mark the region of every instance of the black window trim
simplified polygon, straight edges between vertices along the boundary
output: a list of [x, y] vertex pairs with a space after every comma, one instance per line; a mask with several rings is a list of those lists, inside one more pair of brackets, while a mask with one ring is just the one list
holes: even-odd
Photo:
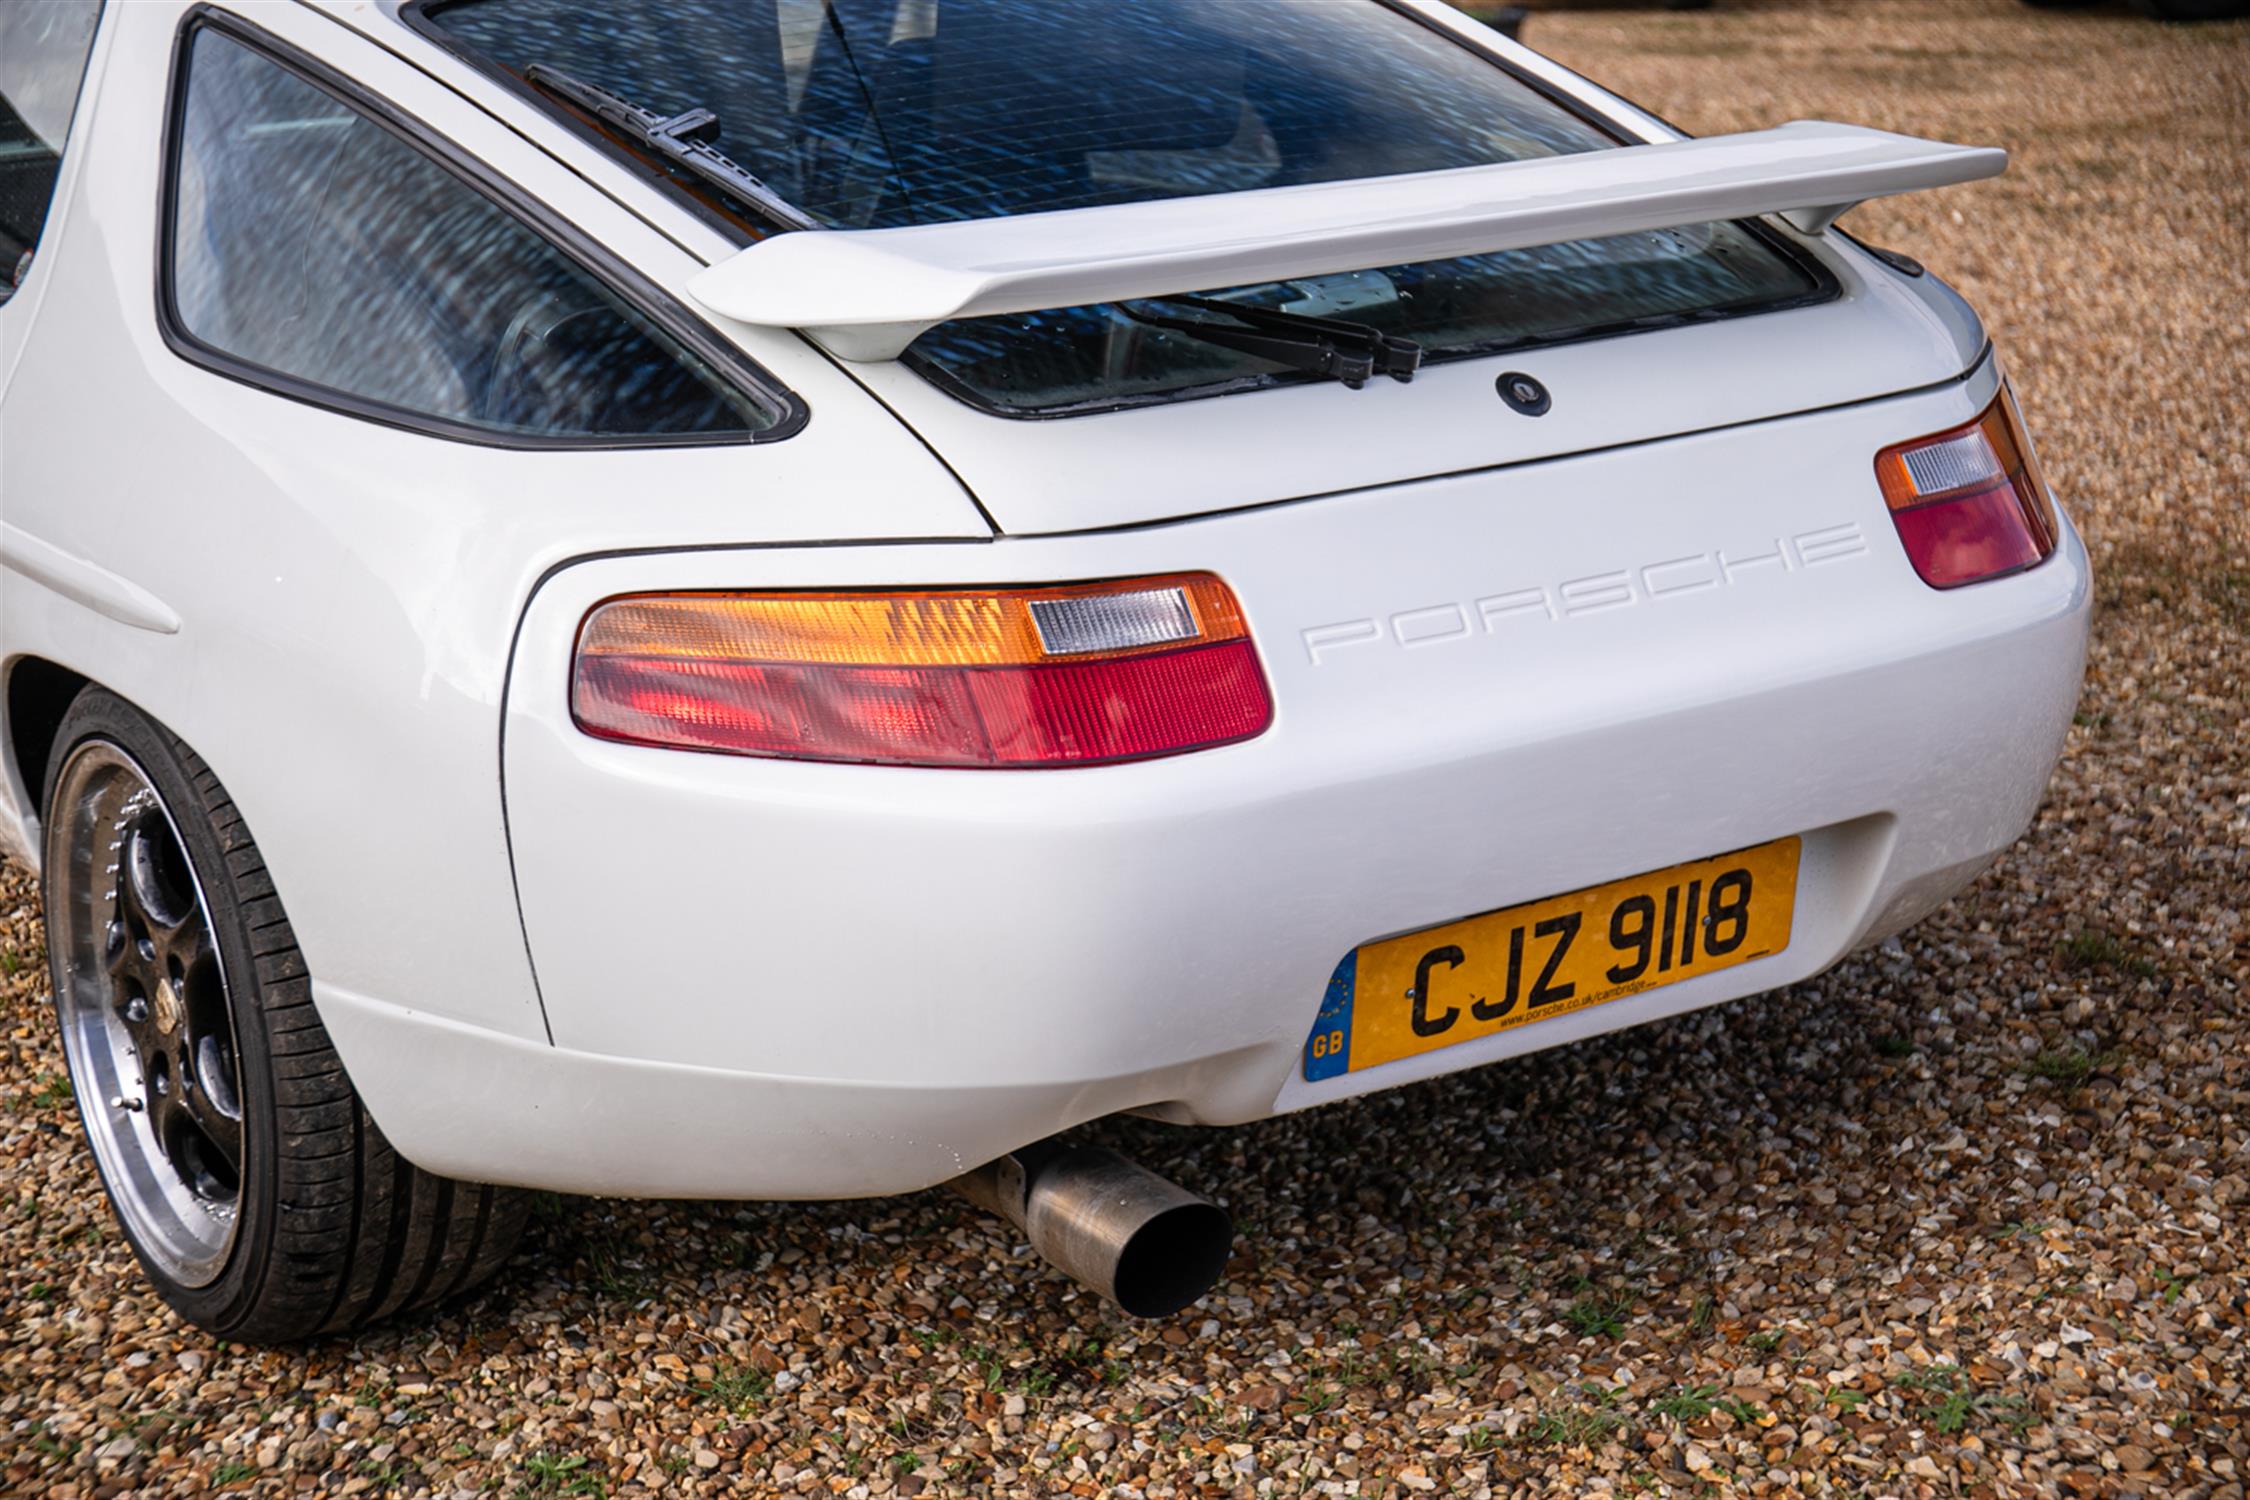
[[[379, 425], [472, 445], [518, 451], [598, 451], [736, 447], [785, 440], [803, 429], [811, 414], [802, 398], [740, 350], [718, 336], [641, 273], [574, 224], [416, 118], [330, 66], [233, 13], [201, 3], [187, 11], [177, 30], [168, 84], [157, 221], [156, 305], [160, 333], [175, 355], [215, 373], [274, 395]], [[226, 37], [318, 89], [399, 140], [539, 237], [708, 367], [710, 375], [775, 416], [772, 426], [744, 433], [564, 434], [520, 433], [446, 418], [358, 395], [246, 360], [206, 343], [188, 330], [178, 312], [173, 261], [179, 173], [194, 38], [206, 28]]]

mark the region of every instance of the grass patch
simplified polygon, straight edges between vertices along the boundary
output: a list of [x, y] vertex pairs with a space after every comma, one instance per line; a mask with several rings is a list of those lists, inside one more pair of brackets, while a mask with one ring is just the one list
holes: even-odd
[[1524, 1442], [1535, 1446], [1598, 1447], [1623, 1431], [1627, 1423], [1621, 1414], [1602, 1410], [1575, 1409], [1559, 1413], [1541, 1413], [1525, 1431]]
[[1630, 1430], [1626, 1415], [1617, 1409], [1617, 1402], [1625, 1387], [1608, 1388], [1594, 1382], [1584, 1382], [1580, 1387], [1587, 1404], [1563, 1410], [1543, 1412], [1524, 1430], [1520, 1441], [1527, 1445], [1595, 1448], [1610, 1440], [1628, 1435]]
[[44, 1074], [34, 1089], [20, 1096], [23, 1107], [40, 1110], [67, 1108], [74, 1100], [74, 1092], [68, 1074]]
[[1714, 1400], [1718, 1387], [1711, 1385], [1679, 1386], [1672, 1392], [1650, 1404], [1649, 1410], [1657, 1415], [1683, 1422], [1697, 1421], [1709, 1415], [1715, 1408]]
[[537, 1497], [560, 1496], [607, 1496], [606, 1485], [600, 1475], [588, 1472], [588, 1458], [577, 1454], [560, 1454], [548, 1449], [542, 1449], [527, 1456], [523, 1465], [525, 1483], [519, 1493]]
[[712, 1378], [692, 1388], [699, 1398], [737, 1415], [746, 1413], [771, 1392], [772, 1378], [768, 1373], [753, 1366], [724, 1365], [717, 1368]]
[[2097, 1070], [2114, 1065], [2119, 1059], [2119, 1054], [2111, 1051], [2093, 1055], [2080, 1048], [2044, 1049], [2023, 1066], [2023, 1071], [2046, 1081], [2074, 1088], [2081, 1085]]
[[1630, 1315], [1632, 1303], [1630, 1297], [1622, 1293], [1597, 1294], [1590, 1293], [1581, 1296], [1565, 1310], [1565, 1320], [1583, 1337], [1615, 1337], [1622, 1333], [1625, 1319]]
[[2153, 961], [2133, 953], [2120, 939], [2098, 929], [2088, 928], [2079, 931], [2059, 944], [2058, 948], [2066, 968], [2075, 971], [2094, 969], [2116, 969], [2137, 978], [2155, 977], [2159, 968]]
[[1933, 1429], [1943, 1435], [1958, 1435], [1976, 1426], [2000, 1427], [2019, 1434], [2038, 1424], [2037, 1412], [2020, 1396], [1983, 1391], [1956, 1365], [1935, 1365], [1907, 1371], [1893, 1377], [1893, 1385], [1912, 1394]]

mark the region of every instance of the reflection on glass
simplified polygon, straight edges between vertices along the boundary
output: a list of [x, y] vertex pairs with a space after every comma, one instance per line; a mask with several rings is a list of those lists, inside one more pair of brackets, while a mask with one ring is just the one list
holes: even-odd
[[50, 209], [61, 160], [101, 7], [98, 0], [8, 0], [0, 5], [0, 301], [4, 301], [27, 274]]
[[195, 34], [175, 191], [171, 290], [181, 325], [199, 342], [239, 360], [366, 402], [473, 427], [543, 437], [739, 436], [773, 425], [774, 415], [738, 395], [552, 244], [404, 141], [312, 84], [225, 36], [206, 29]]

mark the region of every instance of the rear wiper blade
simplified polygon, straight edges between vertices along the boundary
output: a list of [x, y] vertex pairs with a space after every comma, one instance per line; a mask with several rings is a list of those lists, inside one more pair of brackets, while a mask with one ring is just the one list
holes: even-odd
[[668, 117], [546, 63], [533, 63], [523, 73], [527, 81], [560, 97], [620, 131], [633, 142], [697, 178], [739, 200], [752, 205], [791, 228], [817, 228], [813, 220], [712, 144], [720, 136], [720, 118], [710, 109], [694, 108]]
[[1419, 343], [1350, 322], [1198, 296], [1173, 296], [1153, 300], [1226, 316], [1234, 322], [1219, 322], [1204, 318], [1182, 318], [1120, 304], [1128, 317], [1146, 325], [1166, 329], [1293, 368], [1334, 378], [1356, 390], [1378, 373], [1403, 382], [1411, 381], [1424, 356]]

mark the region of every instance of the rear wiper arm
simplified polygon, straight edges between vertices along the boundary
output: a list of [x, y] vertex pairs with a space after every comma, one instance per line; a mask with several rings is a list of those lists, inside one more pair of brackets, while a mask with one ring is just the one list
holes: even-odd
[[663, 115], [558, 68], [534, 62], [523, 73], [527, 81], [558, 96], [620, 131], [636, 144], [734, 198], [753, 205], [790, 228], [817, 228], [813, 220], [712, 144], [720, 134], [720, 118], [708, 108], [694, 108], [672, 116]]
[[1182, 318], [1121, 305], [1127, 316], [1145, 325], [1162, 328], [1297, 369], [1335, 378], [1351, 389], [1359, 389], [1376, 374], [1388, 375], [1402, 382], [1410, 382], [1424, 357], [1419, 343], [1354, 323], [1205, 297], [1173, 296], [1153, 300], [1219, 314], [1236, 321], [1219, 322], [1204, 318]]

